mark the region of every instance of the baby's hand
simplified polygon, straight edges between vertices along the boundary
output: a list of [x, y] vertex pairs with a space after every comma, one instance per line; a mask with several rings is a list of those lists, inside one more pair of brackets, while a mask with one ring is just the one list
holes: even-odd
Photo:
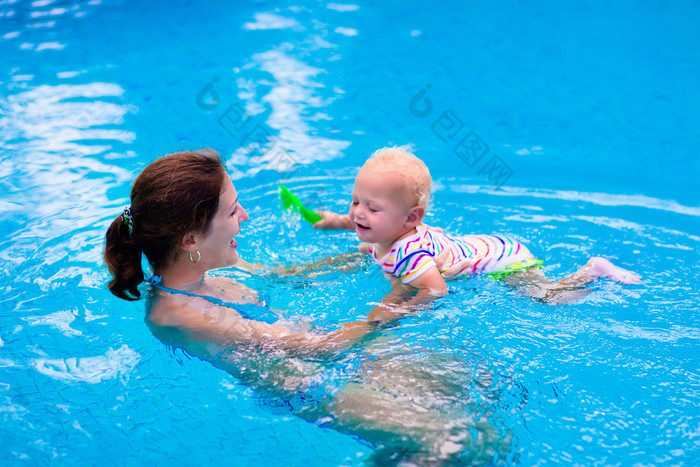
[[323, 218], [314, 224], [313, 223], [313, 228], [320, 229], [337, 230], [341, 229], [354, 230], [354, 227], [347, 216], [328, 211], [318, 211], [317, 213]]
[[463, 275], [471, 275], [473, 272], [473, 266], [474, 258], [465, 258], [450, 267], [443, 272], [443, 276], [447, 278], [452, 278], [456, 276]]
[[439, 271], [443, 271], [444, 269], [444, 265], [448, 262], [451, 255], [450, 252], [449, 248], [445, 248], [439, 255], [433, 258], [434, 261]]

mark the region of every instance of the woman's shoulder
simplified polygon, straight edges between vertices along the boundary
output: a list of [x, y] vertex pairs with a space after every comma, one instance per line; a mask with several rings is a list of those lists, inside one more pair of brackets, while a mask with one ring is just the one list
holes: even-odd
[[189, 327], [203, 318], [204, 312], [208, 306], [207, 302], [204, 298], [183, 296], [168, 293], [164, 293], [153, 299], [146, 318], [153, 324], [163, 327]]

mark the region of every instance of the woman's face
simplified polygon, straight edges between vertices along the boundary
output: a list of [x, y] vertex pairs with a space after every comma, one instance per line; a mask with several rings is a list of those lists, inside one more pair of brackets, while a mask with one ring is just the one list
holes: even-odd
[[224, 190], [220, 196], [218, 209], [210, 223], [208, 231], [197, 239], [197, 248], [201, 256], [201, 260], [208, 269], [219, 268], [234, 265], [239, 259], [235, 238], [241, 230], [241, 223], [249, 219], [248, 214], [238, 202], [238, 195], [229, 176], [224, 183]]

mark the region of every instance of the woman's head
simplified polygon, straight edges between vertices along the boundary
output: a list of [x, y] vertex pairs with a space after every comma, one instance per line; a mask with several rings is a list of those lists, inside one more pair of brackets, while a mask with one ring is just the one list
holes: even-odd
[[107, 264], [114, 278], [109, 285], [111, 292], [122, 299], [133, 300], [140, 296], [137, 286], [145, 279], [140, 261], [142, 252], [154, 269], [166, 267], [177, 261], [185, 251], [182, 247], [186, 235], [193, 234], [206, 235], [218, 211], [222, 194], [233, 189], [229, 178], [218, 154], [210, 149], [191, 152], [182, 152], [163, 157], [148, 165], [136, 179], [132, 188], [130, 209], [133, 220], [133, 228], [131, 234], [126, 222], [119, 215], [112, 223], [107, 232], [104, 256]]

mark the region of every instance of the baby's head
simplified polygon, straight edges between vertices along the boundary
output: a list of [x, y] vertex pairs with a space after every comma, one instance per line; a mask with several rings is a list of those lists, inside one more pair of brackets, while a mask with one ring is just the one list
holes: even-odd
[[425, 164], [409, 151], [408, 147], [381, 148], [373, 154], [362, 167], [356, 178], [349, 218], [355, 226], [359, 238], [367, 242], [388, 244], [413, 231], [422, 221], [429, 203], [431, 188], [431, 179], [429, 171]]
[[380, 173], [395, 180], [402, 189], [401, 197], [408, 203], [408, 207], [421, 206], [427, 210], [430, 199], [432, 181], [429, 170], [425, 163], [413, 154], [410, 146], [398, 146], [381, 148], [373, 153], [360, 170], [370, 170], [376, 173]]

